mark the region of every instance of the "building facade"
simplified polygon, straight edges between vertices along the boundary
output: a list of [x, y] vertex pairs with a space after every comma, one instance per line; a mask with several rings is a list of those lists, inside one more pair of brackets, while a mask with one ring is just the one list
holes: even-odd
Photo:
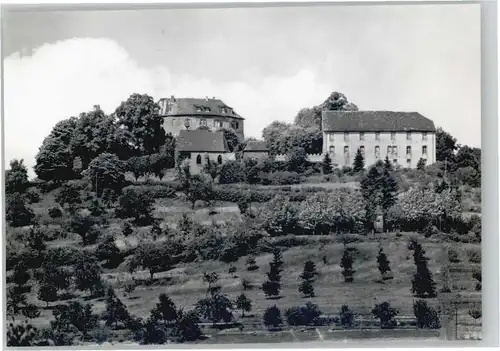
[[416, 168], [420, 158], [424, 159], [427, 165], [431, 164], [436, 162], [436, 148], [435, 127], [433, 121], [415, 112], [364, 111], [341, 112], [337, 111], [324, 111], [322, 120], [323, 138], [323, 153], [328, 152], [332, 159], [333, 164], [338, 167], [352, 166], [358, 148], [364, 156], [365, 166], [369, 166], [380, 160], [384, 160], [387, 156], [392, 163], [403, 168]]
[[243, 157], [246, 158], [252, 158], [258, 160], [266, 158], [269, 156], [269, 150], [264, 141], [263, 141], [252, 140], [247, 142], [245, 147], [243, 151]]
[[178, 162], [186, 162], [189, 164], [191, 174], [200, 174], [203, 170], [203, 168], [207, 162], [207, 158], [212, 162], [220, 165], [230, 160], [235, 160], [235, 154], [230, 152], [223, 132], [213, 132], [206, 130], [181, 130], [178, 135], [176, 149]]
[[234, 110], [219, 99], [211, 98], [200, 99], [198, 98], [178, 98], [173, 97], [160, 99], [158, 103], [160, 107], [160, 114], [164, 119], [163, 126], [166, 132], [178, 137], [180, 131], [185, 130], [195, 130], [201, 127], [212, 131], [216, 131], [222, 128], [234, 130], [237, 135], [243, 140], [244, 136], [244, 118], [237, 114]]

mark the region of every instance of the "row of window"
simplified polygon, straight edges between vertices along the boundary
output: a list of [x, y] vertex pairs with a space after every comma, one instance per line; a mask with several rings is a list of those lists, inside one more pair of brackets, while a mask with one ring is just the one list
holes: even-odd
[[[202, 159], [201, 155], [197, 155], [196, 162], [198, 165], [202, 164]], [[220, 154], [217, 159], [217, 163], [220, 164], [222, 164], [222, 158]]]
[[[359, 140], [364, 142], [365, 138], [365, 133], [360, 131], [359, 136]], [[412, 139], [412, 133], [407, 131], [406, 136], [406, 140], [411, 141]], [[347, 141], [349, 140], [349, 132], [345, 132], [344, 135], [344, 140]], [[380, 132], [376, 132], [375, 135], [375, 140], [380, 141]], [[422, 140], [425, 141], [427, 140], [427, 133], [423, 131], [422, 136]], [[396, 134], [395, 132], [391, 132], [391, 140], [396, 140]], [[334, 134], [329, 134], [329, 139], [332, 143], [334, 140]]]
[[[390, 156], [397, 156], [398, 154], [398, 147], [396, 146], [387, 146], [387, 155]], [[376, 158], [380, 156], [380, 146], [376, 146], [374, 148]], [[407, 156], [411, 156], [412, 150], [411, 151], [411, 146], [407, 146], [406, 149], [406, 154]], [[427, 146], [425, 145], [423, 146], [422, 147], [422, 155], [427, 155]], [[330, 154], [335, 155], [335, 146], [330, 146], [329, 151]], [[346, 157], [349, 153], [349, 146], [344, 146], [344, 154]], [[365, 155], [365, 148], [364, 146], [360, 146], [359, 148], [363, 156]]]
[[[213, 127], [218, 128], [223, 128], [223, 121], [214, 120], [213, 123]], [[173, 118], [172, 121], [172, 125], [174, 126], [178, 126], [182, 123], [180, 119]], [[235, 129], [239, 129], [239, 122], [237, 121], [232, 121], [231, 124], [231, 128]], [[200, 126], [208, 126], [208, 123], [206, 119], [200, 119]], [[189, 118], [188, 118], [184, 120], [184, 125], [185, 125], [189, 127], [190, 126], [190, 122]]]

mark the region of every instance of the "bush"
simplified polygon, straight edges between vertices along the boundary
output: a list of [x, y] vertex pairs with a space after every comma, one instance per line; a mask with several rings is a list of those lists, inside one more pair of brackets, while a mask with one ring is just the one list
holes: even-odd
[[439, 329], [441, 327], [438, 315], [435, 309], [430, 306], [423, 300], [418, 300], [414, 303], [413, 308], [414, 314], [417, 320], [417, 328], [435, 329]]
[[265, 185], [271, 184], [274, 185], [283, 185], [298, 184], [302, 182], [301, 178], [297, 172], [281, 171], [278, 171], [270, 173], [264, 174], [266, 173], [261, 173], [261, 183]]
[[289, 309], [285, 312], [285, 316], [289, 325], [294, 326], [299, 326], [318, 325], [319, 319], [321, 312], [316, 304], [309, 302], [303, 307], [294, 307]]
[[448, 258], [449, 262], [453, 263], [457, 263], [460, 262], [459, 254], [458, 253], [455, 249], [451, 248], [449, 248], [448, 251]]
[[60, 208], [55, 206], [50, 208], [49, 207], [48, 212], [49, 216], [54, 219], [62, 216], [62, 212]]
[[170, 185], [164, 184], [158, 184], [156, 185], [141, 185], [129, 186], [125, 189], [133, 189], [133, 191], [149, 193], [148, 194], [155, 199], [160, 198], [176, 198], [176, 189]]
[[30, 190], [29, 188], [25, 194], [25, 195], [28, 201], [28, 203], [32, 204], [34, 203], [38, 203], [41, 199], [40, 193], [36, 190], [32, 188]]
[[57, 267], [63, 266], [72, 265], [77, 262], [80, 257], [83, 253], [79, 250], [68, 246], [61, 246], [63, 247], [50, 248], [47, 252], [46, 257], [46, 261], [52, 264]]
[[120, 218], [127, 218], [134, 217], [135, 221], [139, 223], [148, 223], [151, 219], [154, 201], [150, 191], [145, 189], [144, 187], [129, 186], [123, 189], [123, 195], [119, 199], [119, 205], [116, 209], [116, 215]]
[[244, 182], [245, 178], [245, 169], [243, 164], [239, 161], [234, 161], [232, 160], [225, 163], [221, 168], [219, 178], [219, 184], [228, 184]]
[[481, 263], [481, 253], [480, 249], [468, 249], [467, 252], [467, 254], [469, 262], [474, 263]]

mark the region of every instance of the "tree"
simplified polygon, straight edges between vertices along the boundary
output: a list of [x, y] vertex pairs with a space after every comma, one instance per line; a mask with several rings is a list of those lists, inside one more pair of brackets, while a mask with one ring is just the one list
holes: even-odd
[[287, 160], [288, 170], [293, 172], [302, 173], [303, 173], [307, 165], [308, 160], [308, 156], [304, 148], [300, 147], [296, 147], [292, 149], [291, 149], [287, 155]]
[[314, 286], [313, 288], [314, 277], [318, 274], [316, 270], [315, 263], [309, 260], [305, 262], [303, 274], [302, 272], [301, 277], [303, 280], [299, 287], [299, 292], [300, 292], [306, 297], [313, 297], [314, 295]]
[[230, 129], [229, 129], [222, 128], [217, 131], [221, 131], [224, 133], [224, 137], [227, 143], [230, 152], [232, 152], [236, 151], [241, 143], [240, 139], [234, 131]]
[[383, 303], [375, 305], [376, 306], [372, 309], [372, 313], [375, 317], [380, 319], [380, 328], [385, 329], [394, 328], [397, 324], [394, 317], [399, 313], [396, 309], [392, 308], [388, 302], [383, 302]]
[[424, 169], [425, 171], [426, 164], [426, 160], [422, 158], [420, 158], [417, 164], [417, 170], [423, 171]]
[[77, 212], [66, 222], [64, 226], [66, 230], [79, 235], [82, 239], [83, 245], [87, 245], [95, 243], [95, 239], [96, 240], [99, 233], [96, 227], [96, 222], [95, 218], [86, 214], [79, 212]]
[[183, 213], [179, 222], [177, 226], [178, 230], [185, 236], [189, 235], [193, 229], [193, 222], [189, 216], [185, 213]]
[[216, 181], [215, 180], [220, 173], [220, 166], [216, 163], [210, 160], [209, 156], [207, 154], [205, 157], [205, 163], [203, 169], [204, 172], [211, 177], [212, 181]]
[[27, 303], [27, 299], [25, 294], [20, 291], [22, 290], [17, 287], [9, 287], [7, 290], [7, 314], [11, 316], [17, 315]]
[[106, 115], [100, 106], [96, 105], [93, 110], [80, 114], [76, 122], [72, 137], [70, 143], [70, 150], [73, 155], [78, 155], [81, 162], [81, 168], [86, 169], [92, 159], [105, 152], [111, 152], [113, 145], [116, 126], [114, 117]]
[[122, 102], [115, 112], [118, 128], [123, 128], [123, 132], [126, 137], [127, 143], [132, 154], [139, 155], [153, 154], [159, 152], [160, 148], [165, 142], [166, 135], [163, 126], [163, 119], [159, 114], [160, 106], [154, 102], [153, 98], [145, 94], [132, 94], [126, 101]]
[[123, 226], [122, 233], [122, 234], [126, 237], [132, 234], [134, 231], [132, 227], [132, 226], [129, 221], [125, 221]]
[[378, 268], [383, 279], [387, 277], [387, 273], [391, 272], [390, 265], [389, 267], [390, 262], [387, 258], [387, 256], [384, 252], [382, 246], [381, 248], [380, 246], [379, 251], [377, 258]]
[[65, 269], [58, 267], [54, 264], [49, 261], [44, 263], [42, 275], [39, 280], [42, 285], [47, 285], [54, 286], [58, 290], [66, 290], [70, 287], [71, 281], [71, 276]]
[[281, 289], [281, 274], [283, 262], [282, 259], [282, 255], [280, 250], [275, 248], [273, 251], [273, 261], [270, 262], [270, 269], [268, 273], [267, 272], [268, 281], [264, 282], [262, 286], [263, 290], [267, 296], [279, 296], [279, 292]]
[[99, 260], [106, 260], [105, 266], [110, 267], [116, 267], [123, 261], [123, 257], [120, 250], [115, 243], [114, 237], [112, 235], [108, 235], [98, 246], [96, 251], [96, 255]]
[[98, 322], [98, 316], [92, 313], [92, 307], [90, 304], [82, 305], [79, 301], [75, 301], [67, 305], [60, 306], [53, 312], [55, 317], [55, 325], [59, 325], [61, 329], [68, 330], [68, 326], [73, 326], [82, 334], [84, 340], [88, 337], [88, 332], [95, 328]]
[[253, 271], [258, 269], [259, 268], [256, 264], [255, 258], [253, 256], [249, 256], [246, 262], [247, 266], [247, 270], [249, 271]]
[[205, 272], [203, 277], [203, 281], [208, 284], [207, 294], [208, 293], [212, 293], [212, 294], [217, 290], [212, 289], [214, 288], [214, 284], [218, 281], [219, 277], [217, 273], [215, 272]]
[[199, 326], [200, 321], [196, 311], [190, 311], [186, 313], [182, 313], [176, 324], [177, 334], [179, 335], [180, 341], [194, 341], [200, 338], [203, 335]]
[[252, 304], [250, 299], [243, 293], [239, 295], [236, 300], [236, 307], [242, 311], [242, 317], [246, 316], [245, 315], [245, 312], [250, 312], [252, 309]]
[[30, 319], [37, 318], [39, 317], [41, 313], [37, 305], [31, 304], [26, 304], [22, 310], [22, 312], [23, 316]]
[[477, 319], [481, 318], [482, 317], [482, 313], [481, 309], [478, 308], [474, 306], [475, 307], [471, 307], [468, 312], [470, 316], [474, 319], [474, 323], [476, 323]]
[[382, 175], [382, 181], [381, 179], [382, 187], [381, 206], [383, 210], [384, 230], [386, 226], [387, 216], [389, 210], [395, 203], [398, 190], [398, 185], [394, 177], [393, 172], [393, 168], [387, 157], [384, 163], [384, 169]]
[[233, 307], [233, 303], [231, 301], [226, 295], [216, 293], [206, 297], [198, 301], [195, 308], [199, 315], [211, 321], [214, 325], [218, 322], [223, 321], [226, 323], [231, 322], [233, 319], [232, 311]]
[[71, 118], [58, 122], [54, 127], [49, 135], [43, 141], [38, 153], [35, 158], [36, 162], [34, 170], [40, 180], [59, 182], [75, 178], [75, 174], [73, 170], [73, 164], [74, 156], [71, 151], [70, 144], [73, 137], [77, 122], [77, 118], [71, 116]]
[[35, 217], [34, 213], [32, 209], [26, 205], [25, 200], [20, 193], [14, 193], [7, 196], [6, 207], [6, 220], [10, 226], [15, 227], [20, 227], [25, 226], [30, 224]]
[[12, 275], [12, 279], [13, 283], [17, 285], [17, 287], [21, 288], [22, 287], [29, 281], [30, 277], [30, 275], [28, 271], [28, 267], [26, 265], [23, 261], [19, 261], [14, 268], [13, 274]]
[[440, 126], [436, 131], [436, 161], [446, 161], [450, 162], [454, 160], [455, 152], [457, 148], [456, 139], [448, 133], [444, 131]]
[[146, 174], [148, 170], [148, 156], [133, 156], [127, 160], [127, 167], [129, 171], [133, 174], [137, 182], [138, 179]]
[[323, 159], [322, 167], [323, 171], [323, 174], [330, 174], [332, 171], [332, 160], [329, 154], [330, 153], [325, 153], [325, 155]]
[[159, 301], [156, 306], [151, 312], [151, 318], [155, 320], [163, 320], [164, 324], [166, 325], [169, 323], [175, 322], [179, 316], [175, 304], [170, 297], [163, 293], [159, 295]]
[[38, 293], [38, 298], [43, 301], [47, 303], [47, 308], [49, 307], [49, 303], [52, 302], [57, 301], [58, 298], [57, 289], [55, 286], [47, 284], [43, 284], [45, 285], [40, 286]]
[[275, 304], [274, 306], [268, 307], [265, 312], [263, 318], [264, 324], [267, 328], [271, 327], [275, 328], [279, 326], [283, 323], [281, 315], [281, 312]]
[[38, 330], [26, 321], [21, 324], [14, 324], [14, 320], [13, 322], [9, 323], [7, 331], [7, 346], [10, 347], [32, 346], [37, 346], [37, 338]]
[[113, 194], [120, 193], [125, 184], [125, 178], [124, 174], [126, 169], [125, 165], [116, 155], [108, 153], [102, 153], [91, 161], [88, 168], [84, 173], [88, 178], [89, 183], [94, 190], [98, 197], [100, 197], [104, 194], [104, 190], [108, 189]]
[[352, 327], [354, 319], [354, 313], [351, 311], [347, 305], [343, 305], [341, 306], [340, 317], [340, 321], [341, 325], [347, 328], [348, 328]]
[[10, 162], [10, 169], [5, 172], [5, 190], [6, 194], [18, 193], [22, 194], [25, 193], [29, 185], [27, 169], [23, 163], [23, 159], [19, 160], [15, 159]]
[[473, 278], [476, 280], [476, 284], [475, 289], [477, 291], [481, 291], [482, 289], [482, 274], [481, 270], [475, 270], [472, 274]]
[[303, 280], [299, 286], [298, 291], [304, 295], [304, 297], [313, 297], [315, 296], [313, 284], [313, 281], [309, 280]]
[[413, 251], [414, 262], [417, 270], [412, 279], [412, 293], [419, 297], [436, 297], [436, 287], [435, 283], [432, 278], [432, 275], [427, 265], [428, 258], [425, 255], [425, 251], [422, 247], [420, 243], [414, 241], [409, 244], [409, 249]]
[[237, 270], [235, 266], [231, 266], [228, 271], [229, 274], [233, 275], [234, 278], [238, 277], [234, 274], [238, 271]]
[[113, 325], [117, 328], [119, 322], [126, 324], [131, 318], [125, 306], [117, 296], [112, 288], [109, 288], [107, 294], [106, 305], [106, 309], [103, 315], [103, 319], [106, 321], [106, 325], [109, 326]]
[[150, 191], [142, 187], [129, 186], [123, 189], [123, 193], [119, 198], [119, 203], [116, 209], [116, 215], [120, 218], [128, 218], [133, 217], [136, 223], [145, 224], [150, 222], [152, 218], [154, 199]]
[[342, 269], [343, 267], [342, 273], [345, 282], [353, 282], [354, 278], [353, 277], [355, 270], [353, 270], [352, 266], [353, 262], [353, 258], [351, 252], [351, 251], [346, 248], [344, 250], [340, 265]]
[[77, 208], [77, 205], [80, 205], [82, 202], [81, 195], [80, 190], [81, 192], [81, 186], [78, 182], [70, 181], [63, 184], [56, 194], [55, 197], [56, 202], [63, 208], [68, 205], [70, 212], [74, 213]]
[[439, 329], [441, 327], [439, 319], [438, 314], [435, 309], [428, 305], [426, 301], [420, 300], [416, 300], [413, 305], [413, 311], [415, 316], [417, 320], [417, 328], [435, 329]]
[[155, 273], [171, 269], [175, 261], [173, 256], [169, 249], [170, 242], [166, 242], [162, 245], [157, 245], [150, 243], [140, 244], [135, 251], [133, 256], [129, 264], [129, 271], [132, 273], [139, 267], [149, 270], [151, 280], [153, 280]]
[[312, 325], [317, 325], [319, 316], [321, 315], [321, 311], [319, 310], [318, 306], [308, 301], [305, 306], [299, 307], [295, 307], [288, 309], [285, 313], [286, 318], [289, 325], [296, 326], [301, 325], [305, 326]]
[[75, 281], [76, 288], [83, 291], [92, 291], [93, 288], [100, 283], [101, 269], [94, 257], [86, 255], [81, 255], [78, 260], [74, 266], [73, 272]]
[[196, 208], [195, 207], [196, 201], [201, 200], [206, 202], [210, 202], [213, 197], [213, 189], [211, 184], [198, 175], [193, 175], [188, 181], [187, 186], [183, 190], [186, 197], [186, 200], [192, 204], [192, 209]]
[[358, 148], [357, 152], [356, 153], [353, 165], [353, 171], [356, 173], [360, 172], [364, 170], [365, 162], [364, 157], [361, 151], [362, 150]]

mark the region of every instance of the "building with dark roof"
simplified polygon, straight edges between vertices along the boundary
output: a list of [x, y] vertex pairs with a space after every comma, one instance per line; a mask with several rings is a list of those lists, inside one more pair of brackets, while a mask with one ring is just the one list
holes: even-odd
[[370, 111], [323, 111], [322, 116], [323, 146], [323, 152], [329, 152], [334, 164], [340, 167], [352, 165], [358, 148], [364, 156], [366, 167], [388, 157], [396, 165], [406, 168], [416, 168], [417, 164], [421, 158], [425, 160], [427, 165], [436, 162], [436, 142], [435, 133], [436, 129], [433, 121], [416, 112]]
[[215, 131], [221, 128], [232, 129], [242, 140], [244, 137], [244, 118], [235, 112], [233, 108], [225, 104], [222, 100], [213, 98], [178, 98], [173, 97], [160, 99], [158, 103], [160, 107], [160, 114], [164, 119], [163, 126], [167, 133], [172, 133], [172, 135], [177, 136], [181, 130], [195, 130], [201, 127], [210, 130]]
[[205, 164], [209, 161], [218, 164], [222, 164], [230, 160], [235, 160], [235, 154], [229, 150], [229, 148], [223, 132], [217, 131], [213, 132], [208, 130], [182, 130], [178, 133], [176, 148], [177, 155], [180, 162], [189, 162], [191, 174], [197, 174], [201, 172]]
[[247, 142], [245, 147], [243, 151], [243, 157], [246, 158], [250, 158], [259, 159], [267, 157], [269, 153], [269, 149], [264, 141], [252, 140]]

